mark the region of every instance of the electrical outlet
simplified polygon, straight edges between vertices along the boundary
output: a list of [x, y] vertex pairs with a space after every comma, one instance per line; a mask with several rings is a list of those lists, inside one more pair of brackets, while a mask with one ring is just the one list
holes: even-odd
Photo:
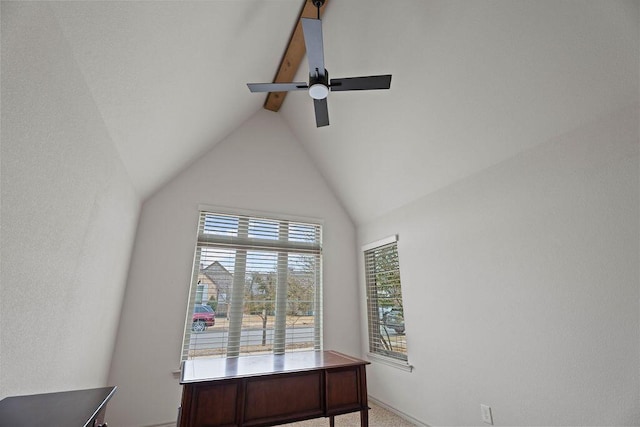
[[493, 421], [492, 416], [491, 407], [487, 405], [483, 404], [481, 404], [481, 414], [483, 422], [490, 425], [493, 425]]

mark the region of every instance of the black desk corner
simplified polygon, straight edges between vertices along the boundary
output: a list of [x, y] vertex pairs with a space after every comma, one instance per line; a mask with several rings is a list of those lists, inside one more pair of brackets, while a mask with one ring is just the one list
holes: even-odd
[[39, 426], [56, 427], [91, 427], [106, 426], [104, 419], [107, 404], [116, 391], [116, 386], [50, 393], [8, 397], [0, 401], [0, 427], [35, 427]]

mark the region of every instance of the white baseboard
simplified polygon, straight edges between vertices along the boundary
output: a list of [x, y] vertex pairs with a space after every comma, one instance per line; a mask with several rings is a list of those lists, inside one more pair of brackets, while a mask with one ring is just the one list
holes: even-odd
[[369, 395], [368, 400], [372, 403], [385, 409], [414, 424], [420, 427], [430, 427], [429, 425], [421, 421], [416, 419], [411, 416], [388, 405]]

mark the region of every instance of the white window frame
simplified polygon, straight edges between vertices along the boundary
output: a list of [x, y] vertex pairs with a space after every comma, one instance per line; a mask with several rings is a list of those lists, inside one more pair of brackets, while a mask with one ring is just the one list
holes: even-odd
[[[201, 205], [198, 211], [198, 232], [195, 245], [194, 261], [186, 315], [181, 356], [181, 361], [186, 361], [190, 346], [192, 317], [198, 285], [198, 278], [200, 270], [200, 253], [204, 243], [213, 247], [225, 247], [240, 251], [243, 243], [237, 243], [243, 238], [223, 237], [218, 238], [202, 234], [202, 219], [204, 214], [225, 216], [256, 220], [262, 220], [282, 224], [294, 223], [315, 227], [318, 234], [318, 240], [311, 243], [288, 240], [287, 236], [266, 243], [278, 248], [283, 248], [283, 252], [278, 251], [278, 257], [285, 260], [283, 268], [278, 268], [278, 283], [284, 283], [284, 286], [277, 285], [276, 294], [276, 312], [285, 314], [276, 315], [275, 324], [273, 353], [278, 354], [285, 352], [286, 312], [281, 308], [286, 304], [287, 282], [287, 253], [310, 253], [317, 257], [315, 268], [316, 279], [315, 283], [313, 339], [314, 343], [314, 350], [323, 350], [323, 340], [322, 325], [323, 321], [322, 286], [322, 233], [323, 221], [315, 218], [309, 218], [249, 210], [222, 208], [213, 206]], [[242, 328], [242, 289], [235, 283], [227, 297], [233, 305], [233, 294], [235, 290], [236, 306], [229, 309], [235, 313], [229, 313], [229, 336], [233, 336], [235, 331], [239, 335]], [[226, 357], [241, 357], [247, 355], [239, 349], [238, 339], [233, 339], [231, 352], [227, 347]], [[246, 234], [244, 238], [249, 241], [244, 248], [244, 252], [254, 249], [259, 250], [259, 243], [253, 242]], [[281, 241], [289, 241], [283, 246], [279, 246]]]
[[[377, 312], [379, 308], [378, 302], [371, 289], [377, 286], [374, 277], [376, 271], [370, 271], [370, 257], [375, 250], [382, 249], [390, 245], [395, 245], [396, 254], [398, 250], [398, 235], [393, 235], [362, 246], [362, 250], [364, 261], [364, 276], [366, 299], [367, 317], [368, 351], [367, 355], [371, 360], [399, 368], [405, 370], [410, 371], [414, 368], [408, 363], [408, 352], [405, 340], [405, 353], [386, 350], [380, 348], [379, 340], [381, 339], [380, 322]], [[400, 298], [402, 301], [402, 293], [401, 280], [398, 284], [400, 291]], [[400, 273], [399, 255], [397, 268], [398, 276]], [[374, 316], [374, 310], [376, 313], [375, 318]]]

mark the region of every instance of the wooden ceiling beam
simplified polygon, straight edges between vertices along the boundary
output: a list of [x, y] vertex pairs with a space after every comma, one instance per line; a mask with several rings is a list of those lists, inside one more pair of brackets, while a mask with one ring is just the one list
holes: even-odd
[[[277, 83], [292, 82], [306, 53], [303, 32], [301, 22], [301, 18], [317, 18], [318, 14], [317, 9], [310, 0], [305, 0], [299, 16], [297, 22], [286, 49], [273, 82]], [[286, 96], [287, 92], [270, 92], [267, 96], [264, 106], [265, 109], [276, 112], [279, 111]], [[324, 5], [320, 9], [320, 14], [322, 14], [329, 0], [326, 0]]]

